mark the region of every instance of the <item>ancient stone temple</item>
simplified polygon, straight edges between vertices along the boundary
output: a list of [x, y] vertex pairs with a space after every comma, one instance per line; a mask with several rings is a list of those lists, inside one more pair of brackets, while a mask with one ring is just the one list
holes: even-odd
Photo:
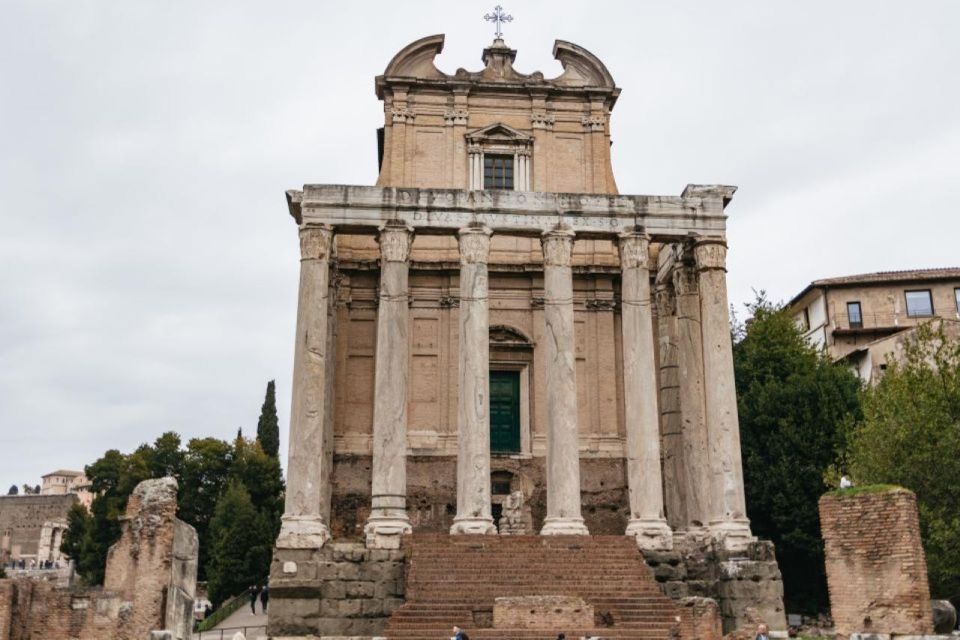
[[[380, 175], [376, 186], [312, 185], [286, 193], [290, 212], [299, 227], [301, 259], [286, 504], [271, 577], [270, 632], [275, 635], [405, 635], [428, 634], [424, 621], [405, 623], [397, 617], [430, 614], [427, 562], [444, 564], [446, 572], [475, 571], [480, 566], [516, 566], [518, 571], [550, 571], [550, 563], [599, 568], [611, 556], [638, 567], [632, 591], [662, 598], [665, 618], [650, 627], [669, 635], [675, 597], [700, 596], [717, 598], [727, 628], [741, 623], [748, 607], [760, 611], [775, 629], [783, 627], [782, 590], [771, 546], [752, 537], [745, 510], [725, 275], [725, 210], [736, 188], [722, 185], [687, 185], [678, 196], [619, 195], [610, 162], [610, 117], [620, 92], [603, 62], [579, 45], [557, 40], [553, 53], [564, 69], [556, 79], [514, 70], [516, 52], [498, 38], [482, 52], [483, 70], [444, 73], [434, 65], [445, 38], [440, 34], [415, 41], [395, 55], [375, 84], [385, 115], [379, 138]], [[605, 626], [623, 626], [630, 615], [604, 610], [601, 594], [541, 578], [497, 587], [477, 602], [461, 601], [464, 627], [479, 630], [492, 626], [493, 596], [581, 596]], [[444, 617], [440, 633], [457, 620]]]

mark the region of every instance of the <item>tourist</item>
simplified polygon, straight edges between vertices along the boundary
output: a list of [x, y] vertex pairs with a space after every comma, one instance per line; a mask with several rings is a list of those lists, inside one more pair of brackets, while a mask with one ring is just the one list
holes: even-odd
[[263, 614], [267, 612], [269, 595], [269, 589], [266, 583], [260, 593], [260, 600]]
[[757, 633], [754, 640], [770, 640], [768, 626], [762, 623], [758, 625]]
[[453, 628], [453, 635], [451, 640], [469, 640], [469, 636], [462, 630], [458, 626], [454, 625]]
[[251, 610], [254, 615], [256, 615], [256, 611], [255, 607], [260, 591], [259, 585], [251, 585], [248, 590], [250, 601]]

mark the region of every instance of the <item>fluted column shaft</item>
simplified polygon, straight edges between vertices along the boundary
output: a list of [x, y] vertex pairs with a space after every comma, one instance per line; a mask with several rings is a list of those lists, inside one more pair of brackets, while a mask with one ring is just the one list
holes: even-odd
[[451, 530], [451, 534], [496, 534], [491, 512], [489, 385], [488, 259], [491, 231], [484, 227], [469, 227], [459, 231], [460, 262], [459, 355], [459, 387], [458, 410], [459, 422], [457, 476], [457, 512]]
[[330, 469], [325, 467], [324, 434], [328, 387], [326, 380], [328, 358], [332, 357], [328, 347], [328, 320], [330, 255], [333, 243], [333, 229], [327, 226], [308, 226], [300, 229], [301, 260], [289, 437], [287, 482], [284, 513], [277, 548], [320, 548], [330, 537], [330, 531], [322, 516], [327, 510], [323, 502], [327, 494], [324, 485], [329, 482]]
[[568, 230], [558, 229], [544, 233], [542, 240], [544, 263], [544, 300], [547, 409], [547, 451], [546, 462], [547, 512], [541, 535], [559, 534], [589, 535], [581, 515], [577, 399], [572, 274], [571, 265], [574, 233]]
[[705, 389], [705, 414], [711, 448], [710, 465], [712, 476], [712, 517], [710, 523], [711, 532], [729, 548], [741, 548], [753, 540], [746, 516], [736, 396], [725, 271], [726, 245], [722, 238], [704, 238], [694, 244], [694, 254], [698, 271], [702, 330], [704, 379], [709, 382]]
[[635, 536], [639, 547], [646, 549], [672, 549], [672, 533], [665, 519], [663, 509], [663, 486], [661, 466], [657, 374], [657, 365], [654, 348], [652, 311], [648, 269], [649, 239], [643, 234], [634, 232], [622, 234], [619, 241], [621, 274], [623, 369], [626, 439], [626, 453], [630, 512], [626, 534]]
[[373, 426], [372, 486], [371, 512], [365, 528], [367, 546], [377, 548], [399, 548], [401, 535], [412, 532], [406, 508], [406, 447], [409, 356], [408, 329], [408, 281], [409, 257], [413, 236], [412, 229], [401, 223], [391, 222], [382, 227], [378, 237], [381, 259], [379, 299], [378, 303]]

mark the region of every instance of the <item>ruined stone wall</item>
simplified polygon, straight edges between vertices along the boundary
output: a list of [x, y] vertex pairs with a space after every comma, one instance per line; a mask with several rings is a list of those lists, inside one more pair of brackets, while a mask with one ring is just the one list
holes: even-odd
[[301, 549], [277, 549], [271, 566], [269, 619], [267, 632], [272, 636], [324, 635], [337, 636], [381, 636], [387, 617], [404, 602], [404, 561], [407, 551], [367, 549], [362, 543], [336, 542], [327, 544], [321, 550]]
[[697, 597], [685, 597], [680, 600], [680, 637], [685, 639], [698, 640], [719, 640], [723, 637], [721, 616], [717, 602], [711, 598]]
[[11, 558], [16, 559], [22, 556], [34, 557], [37, 553], [43, 527], [46, 522], [65, 519], [70, 509], [77, 501], [77, 497], [71, 493], [66, 495], [44, 495], [0, 496], [0, 540], [4, 541], [4, 548], [0, 548], [0, 559]]
[[841, 635], [864, 632], [875, 634], [931, 634], [933, 628], [926, 563], [921, 541], [915, 495], [906, 489], [895, 488], [881, 491], [859, 490], [824, 495], [819, 502], [821, 529], [825, 544], [826, 570], [832, 615], [837, 633]]
[[690, 597], [704, 597], [714, 599], [719, 607], [723, 632], [727, 633], [762, 620], [773, 630], [785, 630], [786, 624], [783, 602], [783, 588], [782, 577], [776, 562], [773, 544], [767, 541], [754, 542], [743, 552], [731, 552], [710, 541], [681, 540], [677, 539], [674, 550], [665, 552], [643, 551], [644, 558], [653, 571], [655, 579], [665, 594], [681, 601]]
[[191, 637], [193, 600], [195, 592], [198, 543], [195, 529], [175, 518], [177, 483], [171, 478], [140, 482], [129, 500], [120, 540], [111, 547], [108, 554], [104, 588], [59, 588], [51, 581], [24, 579], [0, 581], [0, 640], [104, 640], [144, 640], [153, 630], [168, 629], [176, 640], [187, 640]]
[[[407, 460], [407, 502], [409, 516], [415, 533], [448, 533], [456, 512], [456, 458], [451, 456], [409, 456]], [[628, 519], [627, 485], [624, 461], [620, 459], [586, 459], [581, 459], [581, 497], [583, 517], [590, 532], [595, 535], [623, 535]], [[332, 477], [333, 491], [331, 529], [335, 539], [361, 539], [370, 508], [371, 456], [336, 455]], [[532, 520], [532, 529], [523, 533], [536, 533], [541, 529], [546, 510], [545, 459], [541, 457], [522, 459], [493, 457], [491, 464], [493, 472], [506, 471], [512, 475], [510, 491], [522, 491], [524, 495], [524, 509], [528, 509]]]

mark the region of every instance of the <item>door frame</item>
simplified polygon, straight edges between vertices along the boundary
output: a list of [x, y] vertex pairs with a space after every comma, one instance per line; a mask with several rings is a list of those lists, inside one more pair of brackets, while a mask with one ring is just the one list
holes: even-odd
[[[502, 458], [527, 458], [532, 457], [531, 446], [529, 388], [529, 373], [530, 367], [528, 362], [505, 360], [498, 360], [491, 358], [489, 365], [489, 371], [519, 372], [519, 407], [520, 429], [520, 453], [492, 453], [491, 455]], [[488, 401], [488, 414], [489, 412], [489, 399]]]

